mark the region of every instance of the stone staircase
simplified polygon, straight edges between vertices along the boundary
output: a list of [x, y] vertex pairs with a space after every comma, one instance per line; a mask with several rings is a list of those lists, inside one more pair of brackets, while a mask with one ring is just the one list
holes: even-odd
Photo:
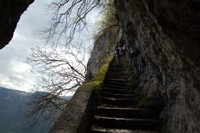
[[109, 69], [106, 75], [106, 77], [103, 85], [102, 92], [101, 104], [97, 106], [93, 120], [91, 128], [91, 133], [158, 133], [159, 131], [160, 126], [160, 122], [157, 114], [150, 110], [142, 108], [136, 108], [134, 107], [134, 103], [132, 91], [127, 85], [128, 81], [127, 75], [124, 70], [123, 63], [116, 64], [115, 60], [111, 64]]

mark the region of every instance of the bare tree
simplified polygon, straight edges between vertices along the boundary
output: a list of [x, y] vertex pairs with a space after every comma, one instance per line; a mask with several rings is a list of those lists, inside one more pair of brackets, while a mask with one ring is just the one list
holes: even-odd
[[28, 117], [33, 117], [35, 123], [42, 115], [48, 118], [54, 117], [55, 112], [59, 112], [58, 110], [62, 111], [63, 107], [65, 107], [67, 101], [60, 98], [73, 90], [74, 92], [79, 86], [83, 84], [85, 80], [86, 68], [86, 63], [83, 55], [85, 54], [86, 49], [81, 47], [68, 49], [63, 48], [63, 49], [56, 47], [55, 48], [51, 47], [46, 47], [42, 48], [38, 47], [36, 49], [32, 49], [32, 55], [27, 58], [27, 62], [31, 64], [35, 73], [36, 73], [40, 76], [36, 85], [35, 84], [35, 89], [39, 91], [44, 91], [42, 92], [35, 93], [32, 97], [31, 101], [28, 103], [29, 111], [27, 114]]

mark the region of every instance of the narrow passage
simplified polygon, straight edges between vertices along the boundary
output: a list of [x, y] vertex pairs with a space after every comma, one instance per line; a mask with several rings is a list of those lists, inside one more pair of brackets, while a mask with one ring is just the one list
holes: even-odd
[[106, 75], [106, 77], [103, 85], [102, 92], [101, 102], [96, 108], [95, 115], [93, 116], [93, 120], [91, 128], [91, 133], [158, 133], [160, 128], [160, 122], [156, 113], [150, 110], [142, 108], [138, 108], [134, 107], [134, 97], [132, 93], [132, 89], [128, 86], [129, 79], [128, 81], [128, 76], [125, 70], [124, 63], [125, 57], [121, 57], [121, 58], [118, 64], [114, 58], [112, 62], [109, 69]]

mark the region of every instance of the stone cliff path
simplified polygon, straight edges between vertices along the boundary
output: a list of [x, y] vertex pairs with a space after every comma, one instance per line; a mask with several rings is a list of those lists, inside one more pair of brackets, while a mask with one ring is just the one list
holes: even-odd
[[135, 108], [133, 102], [134, 104], [133, 95], [131, 89], [127, 86], [128, 81], [128, 77], [124, 69], [124, 66], [122, 62], [123, 62], [124, 58], [122, 58], [120, 64], [119, 62], [118, 65], [115, 60], [113, 60], [107, 73], [106, 76], [103, 86], [102, 91], [101, 104], [97, 106], [93, 120], [91, 128], [91, 133], [157, 133], [159, 132], [160, 124], [157, 114], [150, 110], [142, 108]]

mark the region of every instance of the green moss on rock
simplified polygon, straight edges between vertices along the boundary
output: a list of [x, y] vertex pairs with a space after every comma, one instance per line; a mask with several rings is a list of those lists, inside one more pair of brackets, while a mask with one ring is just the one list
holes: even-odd
[[103, 65], [101, 66], [99, 70], [95, 75], [93, 79], [93, 82], [95, 82], [99, 84], [100, 83], [102, 83], [105, 77], [105, 75], [108, 69], [110, 63], [112, 59], [110, 56], [109, 58], [107, 58], [103, 61]]
[[80, 87], [82, 89], [91, 89], [92, 86], [93, 90], [95, 88], [101, 85], [101, 84], [104, 80], [106, 73], [109, 67], [109, 65], [112, 59], [112, 57], [109, 57], [105, 59], [102, 64], [103, 64], [95, 75], [93, 79], [89, 82], [87, 82]]

